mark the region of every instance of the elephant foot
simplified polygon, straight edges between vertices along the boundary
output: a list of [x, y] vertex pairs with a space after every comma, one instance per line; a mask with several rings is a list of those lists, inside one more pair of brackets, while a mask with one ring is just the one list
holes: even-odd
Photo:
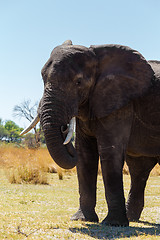
[[138, 222], [140, 217], [141, 213], [140, 214], [135, 211], [127, 211], [127, 216], [129, 220], [129, 221], [134, 222]]
[[122, 215], [124, 216], [120, 215], [116, 214], [117, 215], [109, 214], [108, 215], [102, 222], [102, 224], [109, 226], [113, 226], [118, 227], [120, 226], [125, 227], [129, 226], [129, 222], [126, 216]]
[[98, 222], [99, 220], [97, 215], [94, 210], [89, 210], [81, 212], [83, 211], [80, 209], [71, 217], [72, 222], [73, 221], [77, 221], [78, 220], [92, 222]]
[[145, 204], [141, 201], [140, 203], [140, 200], [138, 205], [137, 202], [139, 201], [135, 202], [136, 201], [132, 202], [134, 201], [127, 203], [126, 207], [127, 211], [127, 216], [129, 220], [130, 221], [134, 222], [138, 222], [142, 212], [144, 205]]

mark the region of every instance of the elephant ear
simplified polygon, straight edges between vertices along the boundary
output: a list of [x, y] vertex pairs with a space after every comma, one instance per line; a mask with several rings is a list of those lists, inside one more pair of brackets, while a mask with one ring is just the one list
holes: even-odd
[[130, 48], [125, 46], [115, 45], [104, 45], [100, 46], [91, 46], [90, 48], [95, 54], [97, 58], [97, 68], [96, 81], [95, 85], [91, 99], [92, 112], [95, 117], [100, 118], [104, 117], [127, 104], [132, 100], [141, 96], [147, 91], [150, 85], [152, 78], [154, 74], [150, 66], [144, 58], [140, 53]]

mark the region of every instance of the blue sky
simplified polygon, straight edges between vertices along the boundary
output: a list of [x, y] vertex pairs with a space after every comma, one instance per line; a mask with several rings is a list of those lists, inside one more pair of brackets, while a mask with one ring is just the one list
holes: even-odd
[[21, 127], [25, 127], [27, 122], [22, 119], [21, 120], [13, 118], [13, 109], [15, 105], [19, 104], [25, 100], [31, 99], [33, 103], [41, 98], [43, 91], [43, 82], [41, 76], [41, 69], [48, 58], [53, 48], [68, 39], [72, 40], [74, 44], [88, 46], [95, 44], [106, 44], [115, 43], [129, 46], [141, 52], [146, 59], [155, 59], [160, 60], [160, 0], [136, 0], [132, 1], [124, 0], [67, 0], [5, 0], [0, 0], [0, 91], [0, 119], [5, 120], [10, 119], [14, 121]]

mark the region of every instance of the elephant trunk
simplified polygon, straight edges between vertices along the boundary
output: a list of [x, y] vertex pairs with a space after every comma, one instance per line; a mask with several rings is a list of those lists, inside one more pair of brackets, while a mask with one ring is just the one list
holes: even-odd
[[65, 145], [63, 143], [68, 131], [67, 125], [68, 121], [67, 116], [65, 120], [64, 108], [63, 104], [59, 101], [53, 97], [48, 96], [43, 98], [43, 102], [41, 104], [41, 108], [40, 121], [43, 129], [47, 147], [51, 156], [56, 163], [61, 167], [65, 169], [69, 169], [74, 167], [77, 163], [77, 158], [76, 151], [73, 146], [71, 142]]

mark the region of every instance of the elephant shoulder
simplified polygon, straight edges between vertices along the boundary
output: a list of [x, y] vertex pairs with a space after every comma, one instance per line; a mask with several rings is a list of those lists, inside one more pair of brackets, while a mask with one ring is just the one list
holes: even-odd
[[151, 80], [153, 79], [154, 73], [152, 68], [142, 55], [137, 51], [126, 46], [108, 44], [110, 45], [106, 45], [92, 46], [90, 47], [95, 54], [97, 58], [97, 76], [95, 88], [93, 92], [92, 103], [94, 115], [98, 117], [104, 117], [114, 111], [119, 109], [127, 104], [132, 100], [142, 96], [147, 92], [151, 85]]

